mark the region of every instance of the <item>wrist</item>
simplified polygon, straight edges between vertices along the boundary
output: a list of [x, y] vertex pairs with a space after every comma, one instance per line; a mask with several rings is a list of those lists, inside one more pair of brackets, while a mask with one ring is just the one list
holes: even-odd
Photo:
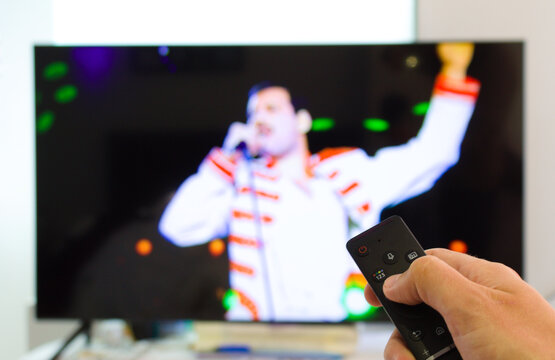
[[440, 71], [440, 75], [441, 75], [453, 80], [458, 80], [463, 81], [465, 80], [467, 76], [466, 67], [455, 66], [451, 64], [446, 64], [441, 67]]
[[226, 181], [233, 182], [237, 165], [236, 159], [234, 155], [236, 150], [232, 150], [231, 154], [227, 154], [224, 149], [220, 148], [213, 148], [205, 159], [203, 163], [214, 171], [222, 176]]
[[459, 78], [440, 72], [436, 79], [433, 92], [434, 95], [443, 95], [456, 96], [462, 98], [467, 98], [471, 101], [475, 101], [477, 98], [480, 91], [481, 84], [478, 80], [465, 75], [463, 78]]

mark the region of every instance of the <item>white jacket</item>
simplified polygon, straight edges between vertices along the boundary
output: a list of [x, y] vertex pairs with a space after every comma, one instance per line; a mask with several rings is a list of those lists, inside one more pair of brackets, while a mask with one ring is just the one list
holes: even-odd
[[383, 209], [429, 190], [443, 173], [458, 161], [461, 143], [473, 111], [480, 84], [472, 78], [457, 82], [438, 76], [428, 112], [418, 135], [405, 144], [381, 149], [375, 156], [368, 156], [362, 149], [354, 148], [327, 149], [310, 157], [308, 170], [312, 176], [306, 185], [300, 186], [283, 174], [278, 173], [267, 159], [246, 162], [241, 156], [228, 157], [218, 148], [213, 149], [200, 166], [199, 171], [187, 179], [179, 188], [163, 214], [159, 226], [161, 234], [178, 246], [198, 245], [214, 239], [227, 237], [230, 266], [230, 283], [239, 299], [239, 304], [228, 312], [227, 317], [232, 320], [315, 321], [341, 321], [348, 315], [342, 300], [346, 280], [355, 268], [345, 249], [345, 242], [356, 233], [376, 224]]

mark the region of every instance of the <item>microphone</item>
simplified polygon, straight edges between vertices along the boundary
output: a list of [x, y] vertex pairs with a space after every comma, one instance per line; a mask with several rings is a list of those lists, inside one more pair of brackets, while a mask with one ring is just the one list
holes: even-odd
[[248, 161], [252, 158], [252, 157], [249, 152], [247, 145], [245, 141], [241, 141], [235, 146], [235, 150], [241, 152], [244, 158]]
[[247, 151], [247, 145], [245, 141], [243, 141], [239, 142], [235, 147], [235, 151], [236, 150], [244, 152], [246, 149]]

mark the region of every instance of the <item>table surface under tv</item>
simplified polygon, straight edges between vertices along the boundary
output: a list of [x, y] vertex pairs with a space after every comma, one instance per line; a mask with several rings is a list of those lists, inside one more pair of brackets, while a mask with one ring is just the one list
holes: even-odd
[[[247, 327], [248, 331], [244, 332], [242, 328], [227, 328], [223, 330], [216, 324], [203, 326], [197, 333], [198, 338], [204, 340], [191, 345], [190, 340], [178, 337], [153, 340], [141, 340], [125, 346], [106, 346], [95, 343], [93, 335], [92, 345], [87, 346], [85, 335], [78, 336], [61, 356], [59, 360], [187, 360], [366, 360], [383, 359], [383, 350], [394, 326], [389, 323], [370, 324], [350, 326], [288, 325], [252, 327]], [[50, 360], [63, 343], [64, 338], [40, 345], [19, 360]], [[231, 345], [229, 338], [235, 343], [245, 343], [244, 338], [250, 338], [252, 353], [242, 353], [243, 357], [231, 356], [227, 357], [224, 353], [211, 352], [215, 344]], [[267, 356], [269, 352], [276, 356]], [[228, 336], [231, 332], [235, 336]]]

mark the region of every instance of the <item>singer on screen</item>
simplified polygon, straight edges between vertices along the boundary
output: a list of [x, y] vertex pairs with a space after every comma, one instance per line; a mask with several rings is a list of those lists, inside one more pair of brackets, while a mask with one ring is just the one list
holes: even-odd
[[236, 298], [226, 315], [231, 320], [290, 321], [340, 321], [349, 317], [351, 304], [357, 304], [346, 292], [346, 284], [359, 276], [345, 249], [345, 242], [356, 233], [376, 224], [384, 208], [404, 201], [429, 190], [442, 175], [458, 161], [460, 149], [479, 91], [479, 82], [465, 75], [474, 50], [472, 44], [440, 44], [438, 51], [442, 66], [432, 91], [430, 106], [422, 126], [417, 135], [405, 144], [381, 149], [372, 157], [360, 148], [330, 148], [310, 155], [306, 133], [311, 129], [312, 118], [308, 110], [296, 107], [287, 88], [267, 83], [256, 85], [248, 94], [246, 123], [231, 123], [222, 146], [212, 149], [200, 166], [198, 172], [184, 181], [164, 211], [159, 224], [161, 234], [177, 246], [194, 246], [219, 238], [227, 238], [230, 269], [230, 290]]

